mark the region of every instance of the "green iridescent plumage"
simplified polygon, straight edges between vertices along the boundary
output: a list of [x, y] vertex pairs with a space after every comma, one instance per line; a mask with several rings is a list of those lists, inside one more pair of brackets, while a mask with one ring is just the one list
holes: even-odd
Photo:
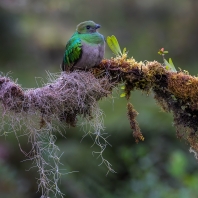
[[66, 45], [65, 52], [63, 58], [62, 65], [62, 69], [63, 71], [70, 70], [74, 68], [83, 69], [90, 68], [100, 63], [104, 55], [105, 45], [105, 43], [103, 35], [99, 34], [96, 29], [100, 28], [100, 26], [92, 21], [87, 21], [80, 23], [77, 27], [76, 31], [67, 43]]
[[79, 39], [75, 32], [75, 34], [71, 37], [71, 38], [66, 45], [66, 49], [64, 54], [63, 61], [64, 65], [68, 65], [70, 67], [80, 58], [82, 51], [82, 46], [80, 38]]

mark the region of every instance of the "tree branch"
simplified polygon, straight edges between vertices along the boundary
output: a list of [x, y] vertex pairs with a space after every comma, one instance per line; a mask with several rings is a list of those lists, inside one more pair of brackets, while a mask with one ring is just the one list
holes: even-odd
[[180, 71], [176, 73], [168, 71], [163, 65], [155, 61], [151, 62], [136, 62], [133, 58], [129, 59], [125, 57], [117, 57], [110, 60], [103, 60], [99, 67], [105, 71], [108, 71], [108, 75], [111, 76], [111, 81], [117, 80], [117, 83], [121, 82], [125, 82], [125, 88], [126, 98], [129, 99], [131, 92], [136, 89], [144, 91], [148, 93], [152, 90], [154, 94], [154, 98], [158, 104], [165, 112], [169, 112], [173, 114], [174, 122], [175, 128], [176, 126], [177, 137], [185, 139], [190, 145], [192, 149], [196, 152], [198, 152], [198, 137], [197, 133], [198, 125], [198, 78], [194, 76], [189, 75], [187, 71]]
[[0, 101], [3, 105], [4, 109], [4, 115], [6, 112], [23, 113], [32, 114], [39, 113], [42, 118], [46, 121], [50, 121], [51, 119], [55, 117], [61, 121], [64, 121], [68, 124], [75, 126], [76, 120], [76, 116], [79, 115], [87, 116], [91, 114], [90, 109], [91, 105], [103, 97], [108, 95], [112, 87], [107, 78], [96, 79], [92, 73], [88, 72], [82, 72], [62, 73], [60, 77], [55, 76], [53, 81], [47, 84], [40, 88], [33, 89], [29, 89], [25, 91], [16, 83], [7, 77], [0, 77]]
[[[103, 163], [108, 167], [109, 171], [113, 171], [110, 163], [101, 155], [108, 144], [106, 139], [100, 131], [104, 129], [100, 110], [97, 106], [97, 101], [111, 94], [114, 87], [121, 83], [125, 84], [124, 93], [128, 101], [132, 91], [136, 89], [149, 93], [152, 91], [155, 99], [160, 107], [165, 111], [173, 114], [174, 122], [178, 138], [184, 138], [191, 146], [190, 151], [194, 153], [196, 158], [198, 158], [198, 137], [197, 133], [198, 125], [198, 78], [190, 75], [186, 71], [172, 72], [168, 70], [160, 63], [156, 61], [136, 62], [134, 58], [127, 59], [126, 54], [109, 60], [105, 59], [97, 67], [93, 68], [89, 71], [84, 71], [62, 72], [61, 75], [50, 74], [51, 81], [39, 88], [25, 90], [7, 76], [0, 76], [0, 102], [2, 105], [2, 118], [1, 129], [3, 129], [3, 124], [5, 124], [4, 117], [10, 119], [11, 125], [22, 122], [27, 129], [32, 146], [32, 150], [27, 156], [34, 160], [39, 169], [40, 177], [38, 181], [40, 182], [39, 186], [42, 190], [42, 194], [47, 197], [50, 191], [62, 195], [57, 185], [57, 182], [61, 174], [57, 169], [59, 162], [58, 148], [55, 144], [56, 139], [53, 134], [52, 123], [54, 120], [67, 125], [75, 126], [77, 122], [77, 116], [81, 116], [89, 121], [90, 127], [94, 128], [95, 142], [101, 149], [98, 153], [101, 158]], [[127, 107], [128, 115], [130, 123], [136, 142], [145, 140], [135, 119], [138, 113], [135, 110], [132, 104], [128, 102]], [[47, 151], [54, 164], [54, 169], [51, 168], [50, 162], [44, 160], [43, 156]], [[53, 173], [55, 180], [53, 182], [49, 178]], [[32, 117], [36, 118], [37, 125], [32, 119]], [[16, 130], [13, 125], [13, 130]]]

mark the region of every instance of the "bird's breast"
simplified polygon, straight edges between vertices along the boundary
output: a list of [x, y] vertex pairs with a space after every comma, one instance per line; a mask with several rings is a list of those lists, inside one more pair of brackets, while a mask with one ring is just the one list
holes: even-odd
[[100, 44], [92, 44], [84, 42], [82, 42], [82, 53], [81, 57], [74, 66], [75, 68], [88, 69], [97, 65], [100, 63], [104, 56], [105, 47], [104, 43]]

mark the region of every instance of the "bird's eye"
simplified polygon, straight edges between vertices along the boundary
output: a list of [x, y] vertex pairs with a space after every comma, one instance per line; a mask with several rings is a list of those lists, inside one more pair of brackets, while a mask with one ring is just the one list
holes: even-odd
[[88, 25], [85, 27], [89, 30], [91, 27]]

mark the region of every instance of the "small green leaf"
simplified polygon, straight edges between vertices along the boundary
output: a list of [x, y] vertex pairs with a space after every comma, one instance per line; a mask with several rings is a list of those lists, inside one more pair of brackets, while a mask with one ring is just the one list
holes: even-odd
[[169, 66], [165, 66], [166, 70], [170, 70]]
[[169, 70], [173, 72], [177, 72], [177, 70], [176, 70], [172, 60], [173, 59], [169, 58], [169, 63], [165, 58], [164, 61], [165, 67], [168, 71]]
[[164, 54], [168, 54], [168, 51], [163, 51]]
[[120, 55], [122, 55], [121, 51], [117, 38], [113, 35], [111, 36], [112, 42], [113, 42], [115, 47], [116, 47], [116, 49]]
[[116, 53], [117, 55], [117, 52], [112, 42], [112, 40], [110, 36], [108, 36], [107, 39], [107, 43], [109, 47], [115, 55]]
[[117, 38], [113, 35], [112, 34], [111, 38], [117, 50], [120, 54], [122, 54], [119, 43], [118, 42]]
[[107, 39], [107, 43], [109, 47], [113, 52], [115, 55], [122, 55], [120, 47], [116, 37], [113, 35], [112, 36], [108, 36]]
[[125, 86], [122, 86], [121, 89], [124, 90], [125, 88]]
[[126, 52], [126, 48], [123, 49], [123, 54], [127, 53]]
[[173, 67], [174, 66], [173, 62], [171, 58], [169, 58], [169, 65], [170, 63]]
[[165, 67], [168, 71], [170, 69], [170, 65], [168, 61], [165, 59], [164, 60]]
[[120, 96], [121, 98], [126, 96], [126, 93], [122, 93]]
[[164, 51], [164, 48], [161, 48], [158, 52], [159, 55], [163, 55], [168, 53], [168, 51]]

